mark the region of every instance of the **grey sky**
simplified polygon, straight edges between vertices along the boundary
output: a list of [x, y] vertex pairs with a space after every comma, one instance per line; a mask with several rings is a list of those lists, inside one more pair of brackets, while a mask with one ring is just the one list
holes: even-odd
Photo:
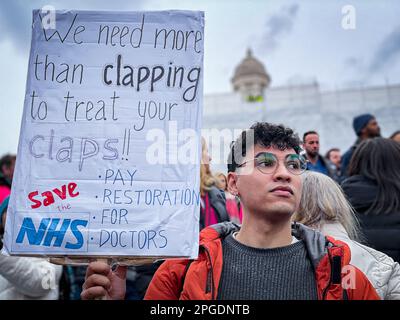
[[259, 44], [259, 46], [263, 51], [267, 52], [271, 52], [278, 47], [280, 38], [287, 34], [291, 32], [296, 19], [297, 14], [299, 9], [299, 5], [298, 3], [287, 6], [282, 6], [278, 12], [269, 16], [266, 21], [265, 26], [264, 34]]
[[[152, 10], [181, 9], [205, 11], [206, 24], [205, 37], [205, 65], [204, 86], [205, 94], [231, 91], [230, 81], [235, 67], [244, 56], [247, 47], [251, 47], [256, 57], [263, 62], [272, 78], [272, 86], [277, 86], [315, 80], [326, 90], [357, 85], [378, 85], [387, 82], [400, 84], [400, 1], [376, 0], [340, 1], [336, 0], [326, 1], [288, 1], [278, 0], [274, 1], [198, 0], [167, 1], [157, 0], [136, 1], [108, 0], [64, 0], [58, 1], [24, 0], [1, 0], [0, 5], [0, 66], [1, 70], [0, 85], [0, 108], [2, 123], [1, 128], [0, 155], [9, 152], [16, 152], [24, 97], [30, 38], [31, 10], [49, 4], [58, 9], [116, 10]], [[341, 10], [344, 5], [353, 5], [356, 10], [356, 30], [344, 30], [341, 25], [343, 15]]]

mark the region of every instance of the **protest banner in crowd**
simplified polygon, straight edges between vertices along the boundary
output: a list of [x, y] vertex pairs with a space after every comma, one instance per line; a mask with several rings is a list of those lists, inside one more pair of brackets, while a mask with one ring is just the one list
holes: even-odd
[[3, 253], [14, 255], [34, 255], [59, 257], [197, 257], [199, 224], [200, 189], [199, 172], [201, 147], [200, 136], [203, 86], [204, 12], [180, 11], [134, 12], [58, 11], [52, 15], [35, 10], [33, 14], [32, 37], [26, 91], [17, 160], [8, 212]]

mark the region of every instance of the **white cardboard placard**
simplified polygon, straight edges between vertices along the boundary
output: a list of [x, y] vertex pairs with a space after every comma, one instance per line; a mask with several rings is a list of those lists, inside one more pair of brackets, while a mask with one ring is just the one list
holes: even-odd
[[[3, 253], [14, 255], [83, 256], [197, 257], [200, 200], [199, 187], [200, 130], [202, 117], [204, 16], [203, 12], [181, 11], [133, 12], [57, 11], [53, 20], [49, 13], [33, 10], [32, 39], [25, 99], [16, 166], [7, 218]], [[188, 145], [187, 133], [197, 133]], [[190, 159], [184, 157], [186, 149], [193, 152]], [[56, 28], [47, 28], [54, 21]]]

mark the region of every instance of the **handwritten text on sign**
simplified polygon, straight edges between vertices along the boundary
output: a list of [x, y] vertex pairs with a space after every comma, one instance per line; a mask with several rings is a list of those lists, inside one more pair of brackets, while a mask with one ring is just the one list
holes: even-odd
[[[176, 11], [150, 12], [110, 12], [68, 11], [56, 12], [56, 29], [42, 27], [43, 14], [37, 10], [33, 12], [32, 40], [27, 83], [17, 162], [9, 211], [12, 218], [7, 225], [4, 252], [12, 254], [122, 256], [159, 256], [196, 257], [198, 245], [199, 187], [199, 135], [190, 144], [182, 133], [191, 130], [198, 133], [201, 127], [203, 60], [204, 44], [204, 18], [202, 12]], [[177, 152], [188, 149], [196, 150], [196, 156], [185, 162], [175, 161]], [[161, 153], [166, 162], [156, 164], [148, 159], [149, 150]], [[165, 148], [153, 148], [159, 131], [165, 135]]]

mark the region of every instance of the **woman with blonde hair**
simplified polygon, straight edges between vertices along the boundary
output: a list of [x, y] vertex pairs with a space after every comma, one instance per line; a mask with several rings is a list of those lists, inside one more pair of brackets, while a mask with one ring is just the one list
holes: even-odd
[[202, 136], [201, 143], [202, 141], [202, 153], [200, 169], [200, 192], [201, 196], [200, 219], [200, 230], [210, 225], [230, 220], [226, 209], [226, 202], [224, 192], [220, 190], [216, 187], [216, 178], [212, 175], [209, 164], [211, 160], [211, 158], [208, 152], [208, 148], [205, 140]]
[[298, 210], [294, 216], [294, 220], [310, 227], [318, 230], [325, 235], [328, 235], [347, 244], [350, 248], [351, 252], [351, 264], [360, 269], [369, 279], [382, 299], [389, 300], [400, 300], [400, 268], [399, 264], [386, 254], [361, 244], [356, 241], [360, 239], [359, 230], [359, 226], [353, 210], [351, 206], [345, 197], [342, 190], [337, 183], [327, 176], [316, 172], [307, 171], [302, 175], [303, 183], [302, 194]]
[[217, 182], [216, 185], [219, 189], [224, 191], [225, 196], [226, 200], [226, 209], [228, 213], [230, 220], [231, 221], [241, 225], [242, 221], [243, 211], [240, 201], [240, 199], [231, 194], [227, 189], [227, 178], [224, 173], [220, 172], [218, 172], [214, 174], [214, 178], [215, 176]]

